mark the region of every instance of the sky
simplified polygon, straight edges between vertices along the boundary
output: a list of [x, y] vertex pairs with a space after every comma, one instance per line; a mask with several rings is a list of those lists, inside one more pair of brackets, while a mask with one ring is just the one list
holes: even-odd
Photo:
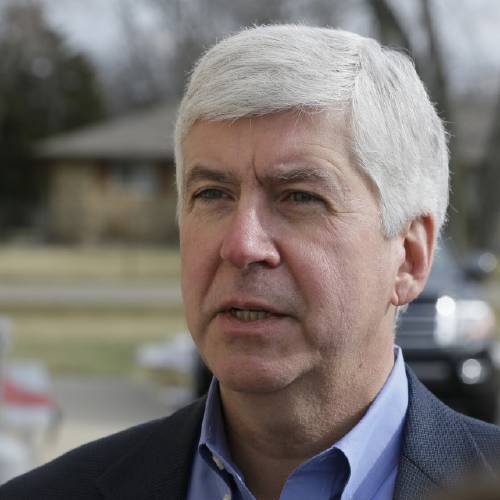
[[120, 27], [117, 21], [119, 8], [123, 0], [41, 0], [45, 5], [48, 18], [53, 27], [65, 34], [67, 41], [71, 46], [89, 53], [94, 59], [103, 60], [112, 57], [113, 53], [120, 44]]

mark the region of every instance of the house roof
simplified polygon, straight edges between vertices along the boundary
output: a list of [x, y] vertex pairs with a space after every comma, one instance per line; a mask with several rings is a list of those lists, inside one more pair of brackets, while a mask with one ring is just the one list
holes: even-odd
[[139, 112], [49, 138], [39, 143], [38, 150], [39, 157], [46, 159], [132, 159], [173, 159], [174, 142], [173, 138], [177, 105], [163, 104], [154, 107], [148, 110]]

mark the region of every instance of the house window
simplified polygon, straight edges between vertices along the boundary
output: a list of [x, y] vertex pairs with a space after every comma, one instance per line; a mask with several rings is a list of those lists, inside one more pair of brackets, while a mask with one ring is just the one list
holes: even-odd
[[159, 181], [156, 168], [150, 164], [142, 164], [128, 163], [114, 165], [112, 169], [112, 179], [115, 186], [121, 190], [144, 194], [153, 194], [157, 192], [159, 187]]

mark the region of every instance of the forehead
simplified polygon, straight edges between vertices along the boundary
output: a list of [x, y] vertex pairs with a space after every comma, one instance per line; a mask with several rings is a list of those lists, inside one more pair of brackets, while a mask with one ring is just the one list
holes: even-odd
[[260, 117], [246, 118], [230, 121], [209, 121], [201, 120], [195, 123], [183, 141], [184, 177], [195, 167], [199, 165], [224, 169], [242, 167], [246, 170], [250, 169], [285, 168], [287, 164], [303, 163], [304, 165], [318, 163], [332, 163], [334, 167], [352, 168], [351, 141], [343, 114], [320, 112], [313, 114], [307, 114], [289, 111]]

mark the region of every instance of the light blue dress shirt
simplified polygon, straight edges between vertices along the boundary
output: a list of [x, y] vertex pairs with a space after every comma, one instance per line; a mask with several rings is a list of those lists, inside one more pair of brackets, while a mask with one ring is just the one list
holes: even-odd
[[[393, 498], [402, 441], [402, 432], [408, 404], [408, 386], [403, 357], [400, 347], [395, 347], [395, 364], [386, 382], [366, 413], [353, 429], [332, 446], [300, 465], [287, 479], [280, 496], [280, 500], [301, 500], [308, 499], [321, 500], [346, 499], [363, 500], [388, 500]], [[256, 500], [245, 484], [243, 475], [232, 461], [226, 439], [221, 411], [218, 384], [214, 378], [208, 394], [199, 443], [194, 459], [187, 500]]]

